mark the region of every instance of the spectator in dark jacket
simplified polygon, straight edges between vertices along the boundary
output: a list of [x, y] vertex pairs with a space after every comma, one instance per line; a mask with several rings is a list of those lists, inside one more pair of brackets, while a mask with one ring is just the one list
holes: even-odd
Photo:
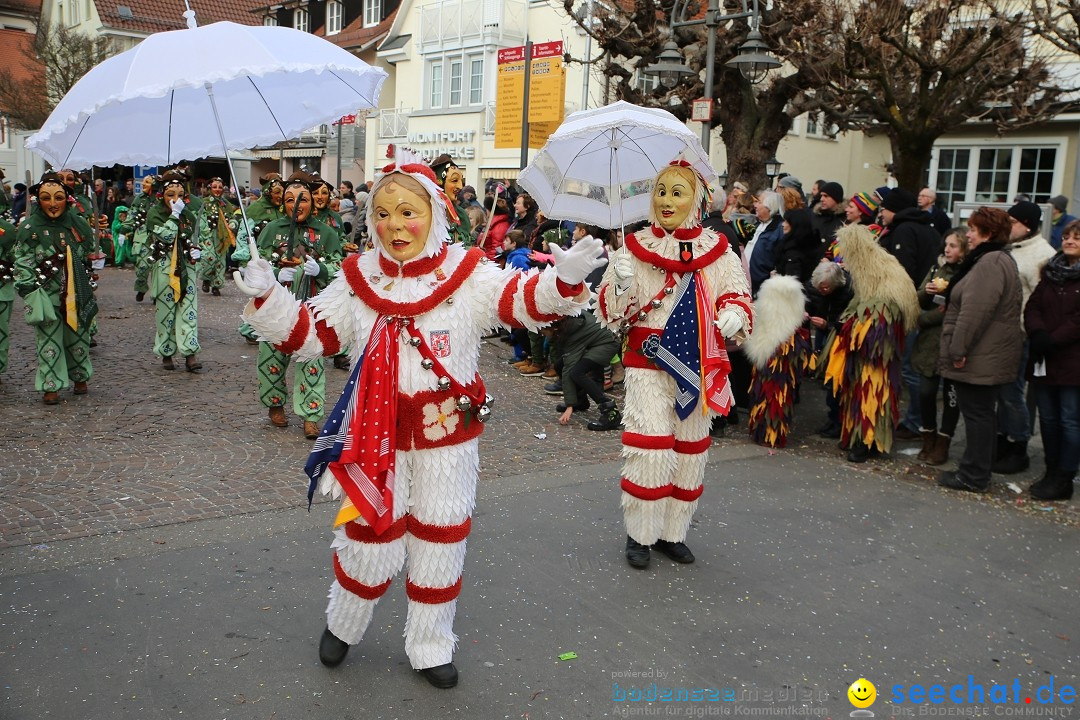
[[600, 431], [616, 429], [621, 421], [621, 415], [614, 400], [606, 396], [603, 391], [603, 372], [619, 351], [619, 339], [599, 323], [591, 311], [585, 311], [579, 316], [562, 318], [552, 326], [553, 354], [556, 366], [560, 371], [563, 397], [564, 401], [556, 406], [556, 411], [560, 413], [559, 424], [567, 424], [575, 411], [582, 412], [588, 409], [590, 399], [598, 405], [600, 413], [599, 420], [588, 423], [588, 429]]
[[713, 231], [726, 238], [729, 245], [740, 258], [742, 251], [737, 235], [733, 227], [722, 217], [727, 204], [727, 194], [722, 188], [715, 191], [710, 207], [710, 212], [702, 221], [702, 226]]
[[903, 188], [895, 188], [881, 201], [881, 215], [885, 227], [879, 240], [884, 248], [898, 259], [911, 279], [915, 287], [933, 266], [941, 253], [942, 245], [941, 236], [931, 227], [929, 215], [917, 207], [915, 196]]
[[[854, 293], [850, 275], [838, 264], [831, 262], [821, 262], [814, 269], [805, 287], [806, 299], [806, 311], [809, 316], [809, 321], [815, 332], [815, 347], [819, 350], [830, 331], [839, 330], [841, 324], [839, 318], [853, 298]], [[828, 407], [828, 420], [817, 432], [822, 436], [835, 439], [841, 437], [841, 427], [839, 421], [839, 404], [837, 398], [831, 391], [831, 387], [827, 387], [826, 403]]]
[[760, 286], [770, 275], [775, 268], [781, 239], [784, 232], [782, 225], [783, 199], [779, 193], [767, 190], [760, 192], [754, 204], [754, 210], [758, 223], [751, 239], [747, 242], [744, 254], [744, 261], [748, 264], [752, 292], [755, 296]]
[[820, 198], [818, 205], [814, 206], [812, 219], [814, 228], [823, 245], [828, 246], [835, 238], [836, 231], [845, 224], [846, 197], [842, 185], [836, 182], [826, 182], [821, 187]]
[[1030, 487], [1031, 496], [1041, 500], [1064, 500], [1072, 498], [1074, 478], [1080, 465], [1080, 341], [1080, 221], [1074, 221], [1063, 229], [1061, 250], [1044, 267], [1041, 280], [1030, 297], [1024, 312], [1025, 327], [1030, 341], [1031, 355], [1028, 374], [1038, 407], [1047, 468], [1044, 477]]
[[801, 283], [807, 283], [821, 255], [821, 242], [814, 227], [812, 211], [803, 209], [788, 211], [784, 216], [783, 226], [784, 234], [781, 239], [776, 268], [777, 273], [798, 278]]
[[943, 238], [952, 227], [950, 218], [943, 210], [936, 205], [937, 196], [935, 191], [928, 187], [924, 187], [919, 193], [917, 197], [917, 204], [920, 209], [929, 215], [930, 223], [931, 227]]

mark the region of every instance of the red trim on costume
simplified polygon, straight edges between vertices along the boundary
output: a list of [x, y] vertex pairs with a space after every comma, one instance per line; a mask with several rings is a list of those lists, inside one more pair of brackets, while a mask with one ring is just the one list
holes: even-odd
[[462, 579], [459, 575], [458, 580], [452, 586], [439, 588], [427, 587], [414, 584], [410, 579], [406, 578], [406, 590], [409, 600], [426, 604], [441, 604], [449, 602], [459, 597], [462, 585]]
[[427, 298], [415, 302], [401, 303], [392, 301], [376, 294], [359, 268], [360, 254], [349, 256], [342, 264], [342, 270], [351, 289], [359, 299], [377, 313], [391, 317], [415, 317], [431, 311], [457, 291], [474, 270], [485, 255], [483, 251], [477, 248], [471, 248], [447, 280], [436, 287]]
[[302, 347], [307, 337], [311, 324], [311, 315], [309, 310], [305, 306], [301, 305], [297, 321], [286, 340], [273, 346], [277, 350], [285, 354], [293, 354]]
[[747, 334], [752, 333], [754, 318], [750, 296], [739, 293], [725, 293], [717, 298], [715, 303], [717, 310], [733, 305], [737, 306], [743, 310], [748, 320], [748, 326]]
[[390, 277], [397, 277], [401, 275], [405, 277], [418, 277], [435, 271], [447, 257], [448, 247], [444, 244], [439, 253], [432, 257], [417, 258], [400, 266], [379, 252], [378, 261], [380, 269], [384, 274]]
[[669, 484], [654, 488], [648, 488], [635, 484], [627, 478], [623, 477], [620, 484], [623, 491], [636, 498], [648, 501], [656, 501], [670, 496], [672, 492], [673, 486]]
[[666, 450], [673, 449], [676, 443], [674, 435], [648, 435], [624, 431], [622, 434], [621, 441], [623, 445], [640, 449], [659, 450]]
[[556, 287], [561, 296], [565, 298], [574, 298], [582, 292], [584, 285], [583, 281], [577, 284], [572, 286], [564, 282], [564, 281], [556, 277]]
[[329, 326], [324, 319], [318, 319], [315, 324], [315, 329], [316, 335], [323, 348], [323, 356], [333, 356], [338, 354], [341, 350], [341, 344], [337, 334], [333, 327]]
[[600, 289], [598, 296], [598, 306], [602, 317], [607, 320], [611, 320], [607, 307], [606, 294], [609, 286], [605, 284]]
[[504, 287], [499, 300], [497, 309], [497, 313], [500, 320], [504, 325], [515, 328], [521, 328], [525, 326], [514, 316], [514, 296], [520, 284], [521, 274], [516, 274]]
[[530, 317], [535, 321], [539, 323], [549, 323], [558, 319], [562, 316], [558, 314], [546, 314], [540, 313], [537, 306], [535, 297], [536, 287], [539, 282], [541, 275], [538, 273], [528, 279], [525, 284], [523, 296], [526, 309]]
[[339, 561], [336, 551], [333, 558], [334, 570], [336, 578], [339, 583], [345, 590], [366, 600], [374, 600], [380, 598], [390, 586], [392, 578], [387, 579], [384, 583], [374, 586], [364, 584], [350, 577], [346, 574]]
[[690, 490], [677, 487], [672, 487], [671, 497], [674, 499], [686, 502], [693, 502], [700, 498], [703, 493], [703, 484], [694, 489]]
[[[700, 225], [690, 228], [678, 228], [671, 233], [677, 240], [684, 241], [696, 239], [702, 233], [703, 227]], [[667, 233], [663, 228], [653, 225], [650, 228], [654, 236], [658, 238], [663, 238]]]
[[[475, 417], [472, 410], [461, 411], [456, 408], [456, 401], [461, 393], [449, 388], [444, 391], [436, 390], [419, 392], [413, 395], [399, 394], [397, 404], [396, 449], [401, 450], [427, 449], [457, 445], [477, 437], [483, 432], [484, 424]], [[486, 391], [480, 376], [476, 375], [473, 381], [462, 388], [462, 392], [472, 398], [481, 399], [486, 396]], [[439, 420], [440, 410], [451, 410]]]
[[[674, 273], [683, 273], [703, 269], [718, 260], [728, 250], [728, 244], [725, 236], [717, 234], [717, 242], [715, 246], [703, 254], [694, 258], [689, 262], [684, 262], [679, 259], [669, 259], [645, 248], [635, 234], [631, 234], [626, 237], [625, 246], [636, 259]], [[673, 235], [677, 240], [682, 231], [690, 232], [697, 230], [700, 235], [701, 227], [687, 229], [679, 228]]]
[[675, 452], [682, 454], [698, 454], [706, 452], [711, 445], [711, 438], [707, 436], [698, 441], [680, 440], [675, 440], [674, 445]]
[[458, 543], [465, 540], [471, 531], [471, 518], [466, 518], [463, 523], [456, 525], [444, 526], [427, 524], [410, 515], [408, 519], [408, 533], [418, 539], [431, 543], [448, 544]]
[[254, 306], [256, 310], [260, 309], [267, 299], [269, 299], [269, 295], [263, 297], [256, 297], [254, 300]]
[[373, 528], [369, 525], [364, 525], [354, 521], [345, 524], [346, 535], [351, 540], [366, 543], [381, 544], [400, 539], [406, 531], [408, 515], [394, 522], [381, 534], [376, 534]]

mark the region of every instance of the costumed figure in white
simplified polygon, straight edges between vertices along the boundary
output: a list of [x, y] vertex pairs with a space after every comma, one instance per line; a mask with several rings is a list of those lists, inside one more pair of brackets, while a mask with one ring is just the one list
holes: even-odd
[[580, 314], [591, 297], [582, 280], [601, 263], [601, 243], [580, 244], [557, 254], [555, 267], [544, 271], [503, 270], [483, 260], [484, 251], [448, 244], [448, 199], [421, 158], [403, 149], [373, 187], [365, 216], [370, 235], [377, 238], [376, 251], [346, 257], [340, 272], [324, 291], [303, 303], [277, 284], [268, 262], [255, 258], [235, 280], [242, 291], [253, 297], [243, 317], [265, 341], [288, 344], [297, 360], [336, 355], [342, 347], [354, 348], [353, 369], [342, 396], [327, 421], [304, 470], [311, 479], [309, 499], [316, 489], [343, 501], [335, 522], [333, 567], [336, 579], [330, 590], [326, 629], [318, 645], [321, 662], [331, 667], [343, 661], [350, 645], [360, 643], [377, 603], [407, 560], [405, 649], [412, 666], [436, 687], [454, 687], [458, 675], [452, 661], [457, 639], [452, 629], [475, 496], [478, 468], [477, 442], [491, 403], [477, 370], [481, 337], [497, 325], [537, 330], [563, 315]]
[[598, 316], [612, 331], [625, 333], [624, 365], [626, 369], [623, 445], [622, 504], [627, 532], [626, 556], [631, 567], [648, 567], [651, 546], [679, 563], [693, 562], [694, 557], [684, 541], [702, 490], [713, 416], [727, 413], [733, 405], [725, 340], [741, 343], [752, 330], [752, 310], [749, 286], [740, 261], [723, 236], [701, 226], [701, 218], [709, 206], [709, 185], [686, 161], [679, 159], [660, 172], [654, 184], [649, 227], [626, 238], [625, 246], [614, 254], [598, 290]]

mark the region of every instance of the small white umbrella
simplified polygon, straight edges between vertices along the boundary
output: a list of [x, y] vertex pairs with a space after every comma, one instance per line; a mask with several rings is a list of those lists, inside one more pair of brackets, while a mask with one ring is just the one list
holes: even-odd
[[311, 128], [377, 105], [379, 92], [387, 74], [320, 37], [287, 27], [246, 26], [224, 21], [197, 28], [192, 10], [185, 11], [188, 29], [152, 34], [132, 49], [103, 61], [79, 80], [57, 105], [39, 132], [28, 138], [26, 145], [57, 167], [82, 167], [113, 164], [146, 165], [169, 164], [223, 152], [232, 169], [228, 150], [244, 149], [290, 139]]
[[659, 171], [681, 154], [710, 183], [717, 177], [697, 136], [669, 112], [659, 109], [643, 108], [621, 100], [604, 107], [572, 113], [551, 136], [529, 165], [519, 174], [518, 181], [531, 195], [547, 218], [584, 222], [606, 228], [618, 227], [647, 218], [651, 200], [652, 184]]

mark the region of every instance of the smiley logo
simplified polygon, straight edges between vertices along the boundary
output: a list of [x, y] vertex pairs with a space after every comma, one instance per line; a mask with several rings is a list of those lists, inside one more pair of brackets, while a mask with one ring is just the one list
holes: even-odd
[[866, 708], [872, 705], [876, 699], [876, 689], [874, 685], [864, 678], [860, 678], [851, 685], [848, 690], [848, 698], [852, 705], [857, 708]]

